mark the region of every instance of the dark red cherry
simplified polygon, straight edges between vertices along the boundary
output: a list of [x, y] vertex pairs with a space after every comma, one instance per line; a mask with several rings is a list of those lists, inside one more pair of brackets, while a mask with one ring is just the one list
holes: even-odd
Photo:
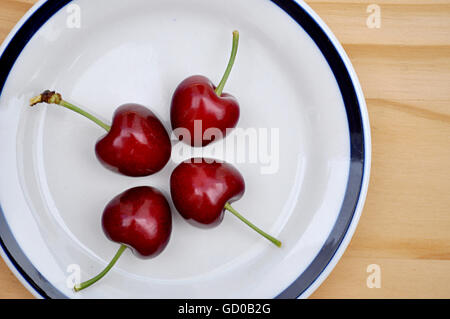
[[56, 104], [65, 107], [86, 117], [100, 126], [108, 132], [98, 141], [95, 148], [96, 156], [103, 165], [116, 172], [129, 176], [145, 176], [153, 174], [159, 171], [166, 165], [170, 158], [171, 152], [171, 142], [168, 134], [165, 128], [161, 122], [152, 111], [141, 105], [137, 104], [126, 104], [119, 107], [115, 112], [113, 118], [112, 127], [106, 124], [93, 115], [62, 99], [61, 95], [53, 91], [45, 91], [40, 95], [30, 100], [31, 106], [43, 102], [50, 104]]
[[253, 229], [276, 245], [281, 247], [281, 242], [275, 238], [264, 232], [250, 222], [237, 212], [230, 204], [243, 196], [245, 189], [244, 179], [238, 170], [233, 166], [227, 163], [211, 159], [199, 158], [193, 158], [178, 165], [172, 173], [170, 180], [171, 197], [176, 208], [181, 215], [187, 220], [195, 225], [205, 227], [210, 227], [218, 225], [223, 219], [225, 210], [229, 211]]
[[102, 218], [102, 226], [105, 233], [108, 238], [113, 241], [130, 247], [137, 256], [144, 258], [156, 257], [166, 246], [170, 237], [172, 226], [172, 219], [170, 211], [170, 207], [164, 195], [158, 190], [154, 188], [145, 186], [130, 189], [120, 194], [110, 201], [104, 210]]
[[245, 183], [243, 178], [239, 171], [229, 164], [216, 162], [216, 161], [208, 163], [209, 160], [196, 158], [182, 163], [176, 167], [171, 176], [170, 183], [172, 199], [175, 206], [181, 215], [187, 220], [198, 226], [214, 226], [218, 224], [222, 221], [226, 204], [231, 203], [239, 199], [243, 196], [245, 189]]
[[107, 135], [100, 139], [97, 143], [95, 149], [97, 157], [101, 163], [110, 169], [128, 176], [145, 176], [153, 174], [159, 171], [166, 165], [170, 158], [171, 152], [171, 144], [169, 136], [163, 125], [153, 112], [141, 105], [137, 104], [126, 104], [121, 106], [115, 111], [111, 128]]
[[[205, 146], [212, 142], [221, 138], [225, 137], [228, 132], [237, 125], [240, 114], [239, 105], [236, 99], [232, 95], [222, 92], [230, 73], [236, 57], [239, 38], [239, 32], [233, 31], [233, 47], [231, 57], [228, 66], [222, 79], [217, 87], [206, 77], [199, 75], [189, 77], [180, 83], [174, 92], [171, 105], [171, 124], [175, 134], [182, 141], [193, 146]], [[189, 132], [189, 136], [185, 135]]]
[[[183, 141], [193, 146], [205, 146], [221, 137], [225, 137], [230, 128], [234, 128], [238, 122], [240, 113], [238, 101], [232, 96], [226, 93], [218, 96], [215, 91], [215, 87], [209, 79], [203, 76], [197, 75], [185, 79], [177, 88], [173, 96], [171, 107], [171, 121], [172, 127], [176, 136]], [[189, 137], [183, 136], [184, 131], [178, 131], [178, 129], [186, 129], [189, 133]], [[221, 134], [217, 136], [216, 132]]]
[[89, 280], [75, 286], [73, 290], [80, 291], [90, 286], [105, 276], [118, 260], [126, 248], [130, 248], [135, 255], [141, 258], [151, 258], [157, 256], [167, 245], [171, 236], [172, 222], [170, 207], [164, 195], [158, 190], [152, 187], [143, 186], [132, 188], [118, 195], [109, 202], [104, 210], [102, 218], [102, 225], [105, 235], [111, 240], [121, 245], [115, 256], [101, 273]]

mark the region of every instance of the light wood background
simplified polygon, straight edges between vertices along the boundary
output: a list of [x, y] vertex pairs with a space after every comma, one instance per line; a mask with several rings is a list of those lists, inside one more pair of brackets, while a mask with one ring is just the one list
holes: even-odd
[[[450, 298], [450, 0], [311, 0], [307, 3], [316, 11], [329, 26], [343, 45], [355, 68], [364, 91], [371, 121], [373, 152], [371, 181], [365, 208], [359, 225], [349, 247], [335, 269], [319, 289], [313, 294], [312, 298]], [[15, 24], [36, 1], [32, 0], [0, 0], [0, 41], [4, 39]], [[0, 298], [33, 298], [10, 271], [4, 262], [0, 260]], [[370, 29], [365, 22], [369, 15], [366, 11], [369, 4], [378, 4], [381, 10], [381, 27]], [[367, 267], [372, 264], [380, 265], [381, 272], [381, 288], [367, 288], [366, 281], [368, 276]]]

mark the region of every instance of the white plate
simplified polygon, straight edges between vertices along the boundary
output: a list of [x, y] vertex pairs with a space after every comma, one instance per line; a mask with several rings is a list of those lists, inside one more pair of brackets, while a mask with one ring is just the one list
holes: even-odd
[[[368, 185], [370, 162], [370, 130], [364, 99], [353, 68], [337, 40], [312, 10], [304, 2], [257, 0], [151, 0], [50, 1], [37, 3], [19, 23], [1, 47], [0, 72], [0, 222], [2, 255], [22, 282], [38, 297], [65, 298], [292, 298], [309, 296], [332, 270], [349, 242], [360, 216]], [[135, 185], [153, 185], [169, 194], [168, 182], [171, 171], [177, 164], [173, 161], [160, 173], [146, 178], [129, 178], [105, 170], [95, 158], [93, 146], [103, 132], [88, 120], [60, 107], [41, 105], [32, 110], [26, 106], [29, 98], [45, 89], [58, 89], [66, 99], [87, 109], [109, 122], [116, 107], [125, 102], [141, 103], [153, 109], [168, 128], [170, 99], [176, 85], [188, 75], [203, 74], [218, 83], [226, 65], [234, 28], [240, 31], [241, 39], [237, 60], [225, 90], [238, 97], [241, 107], [240, 128], [279, 128], [279, 167], [273, 175], [261, 174], [261, 163], [235, 163], [246, 179], [246, 194], [233, 206], [257, 225], [280, 238], [284, 245], [280, 250], [260, 237], [228, 213], [219, 228], [205, 230], [196, 228], [185, 222], [174, 210], [173, 235], [167, 248], [158, 258], [140, 261], [127, 251], [112, 271], [102, 281], [78, 294], [72, 292], [66, 282], [75, 264], [80, 266], [83, 280], [102, 270], [119, 246], [107, 240], [101, 229], [100, 218], [104, 205], [115, 195]], [[81, 27], [76, 29], [78, 9]]]

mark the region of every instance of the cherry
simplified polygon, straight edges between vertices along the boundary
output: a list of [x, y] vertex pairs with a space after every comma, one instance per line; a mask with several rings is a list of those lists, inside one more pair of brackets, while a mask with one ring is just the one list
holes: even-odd
[[142, 186], [130, 189], [118, 195], [109, 202], [105, 208], [102, 217], [102, 225], [105, 235], [111, 240], [121, 244], [120, 248], [112, 260], [103, 271], [93, 278], [74, 287], [74, 291], [79, 291], [90, 286], [105, 276], [115, 264], [128, 246], [137, 257], [146, 259], [154, 257], [161, 253], [168, 243], [171, 235], [172, 223], [171, 213], [169, 204], [164, 196], [161, 192], [154, 188], [146, 186]]
[[[217, 87], [206, 77], [198, 75], [189, 77], [180, 83], [176, 89], [173, 96], [171, 106], [171, 125], [177, 138], [193, 146], [205, 146], [214, 141], [226, 136], [229, 130], [237, 125], [240, 113], [238, 101], [232, 95], [222, 92], [227, 81], [234, 63], [236, 57], [239, 39], [239, 35], [238, 31], [233, 31], [233, 44], [231, 56], [223, 78]], [[189, 139], [185, 135], [184, 128], [189, 134]]]
[[113, 171], [121, 173], [128, 176], [147, 176], [155, 173], [159, 171], [166, 165], [170, 158], [171, 152], [171, 144], [169, 136], [163, 125], [153, 112], [141, 105], [137, 104], [125, 104], [119, 107], [115, 112], [113, 118], [112, 126], [107, 125], [91, 114], [63, 100], [60, 94], [49, 91], [45, 91], [40, 95], [30, 100], [31, 106], [44, 102], [50, 104], [56, 104], [62, 106], [80, 114], [88, 118], [106, 130], [108, 133], [98, 140], [95, 147], [96, 156], [103, 165]]
[[264, 232], [250, 222], [237, 212], [230, 204], [238, 200], [243, 196], [245, 189], [245, 183], [243, 178], [239, 171], [230, 164], [211, 159], [199, 158], [193, 158], [178, 165], [172, 173], [170, 180], [170, 186], [172, 199], [175, 206], [179, 213], [187, 220], [194, 225], [202, 227], [211, 227], [219, 225], [223, 219], [225, 210], [229, 211], [257, 232], [279, 247], [281, 246], [281, 242], [275, 238]]

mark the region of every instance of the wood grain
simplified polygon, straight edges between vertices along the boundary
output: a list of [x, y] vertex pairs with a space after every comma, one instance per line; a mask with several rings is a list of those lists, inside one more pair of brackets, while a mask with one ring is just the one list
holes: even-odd
[[[355, 68], [366, 96], [372, 129], [373, 156], [371, 181], [364, 211], [355, 235], [343, 257], [332, 273], [318, 290], [313, 294], [312, 298], [450, 298], [450, 73], [450, 0], [379, 0], [375, 1], [351, 0], [309, 0], [309, 4], [329, 26], [343, 45]], [[4, 39], [15, 24], [36, 0], [0, 0], [0, 40]], [[0, 298], [28, 298], [32, 297], [7, 268], [4, 262], [0, 260]], [[367, 6], [374, 3], [381, 7], [381, 27], [373, 29], [366, 27]], [[368, 275], [367, 266], [371, 264], [378, 264], [381, 269], [381, 288], [368, 288], [366, 282]]]

